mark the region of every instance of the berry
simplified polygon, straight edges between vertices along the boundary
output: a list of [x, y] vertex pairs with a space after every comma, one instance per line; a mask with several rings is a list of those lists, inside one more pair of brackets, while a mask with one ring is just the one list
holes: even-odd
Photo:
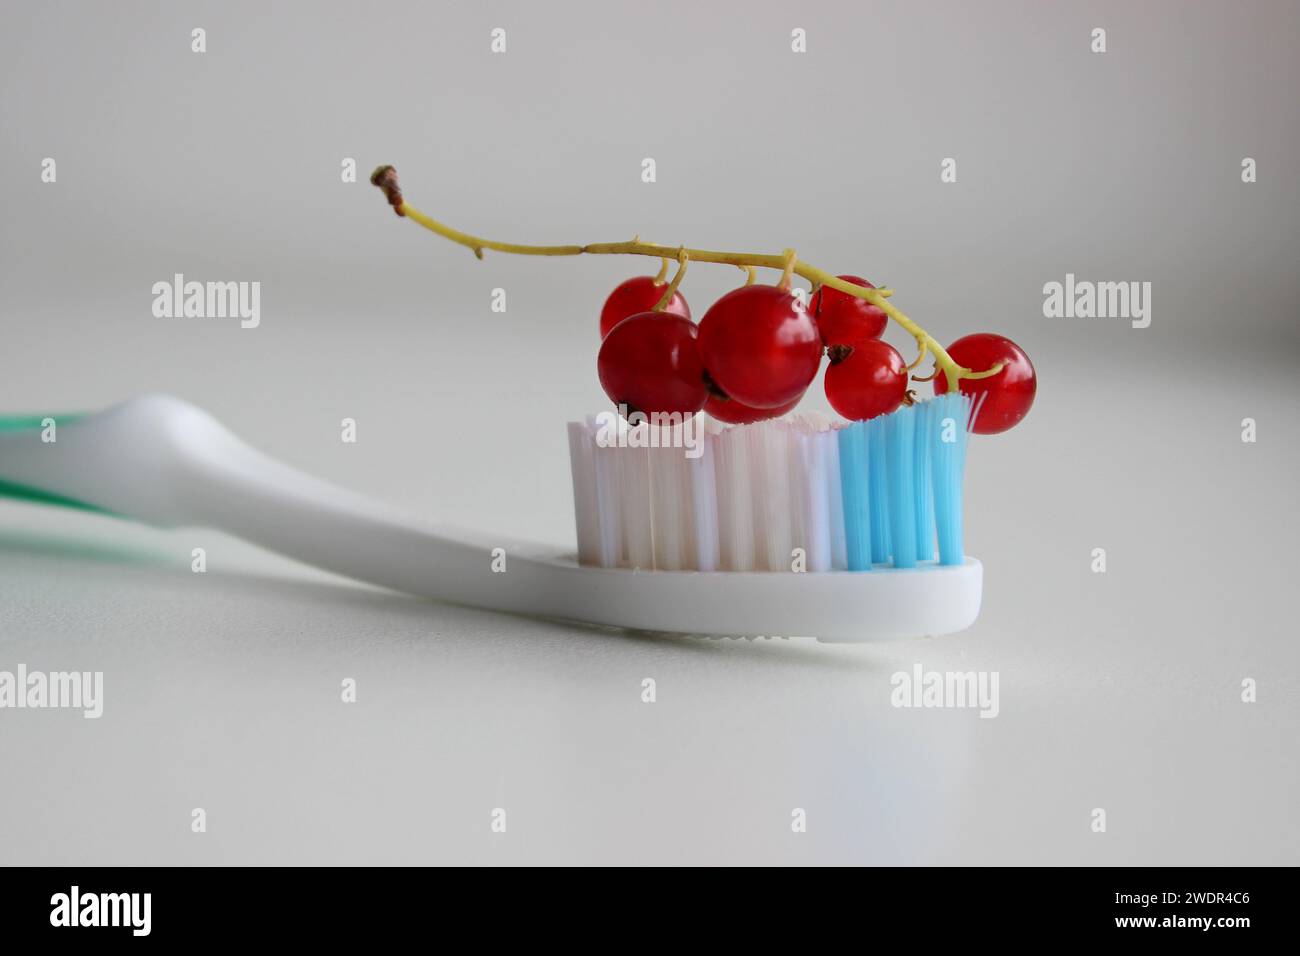
[[[624, 281], [610, 293], [602, 309], [600, 319], [600, 332], [602, 340], [622, 320], [638, 313], [650, 312], [661, 298], [666, 288], [665, 284], [656, 284], [654, 277], [646, 276], [637, 276]], [[691, 318], [689, 306], [680, 292], [675, 291], [662, 313], [676, 315], [687, 319]]]
[[625, 405], [628, 414], [640, 412], [648, 416], [657, 413], [682, 413], [687, 417], [701, 409], [708, 394], [697, 344], [697, 327], [687, 318], [655, 312], [643, 312], [621, 321], [603, 341], [598, 354], [598, 376], [606, 394], [618, 405]]
[[816, 326], [800, 300], [789, 292], [770, 285], [750, 285], [733, 290], [714, 302], [701, 321], [699, 334], [700, 356], [713, 381], [731, 398], [754, 408], [776, 408], [799, 398], [816, 375], [823, 350]]
[[[856, 345], [869, 339], [878, 339], [887, 326], [888, 317], [882, 309], [864, 300], [829, 287], [821, 287], [810, 299], [809, 310], [816, 322], [825, 345]], [[867, 288], [876, 288], [868, 281], [856, 276], [842, 275], [838, 279]]]
[[703, 410], [719, 421], [734, 424], [745, 424], [780, 417], [797, 407], [802, 395], [785, 405], [774, 408], [756, 408], [745, 405], [734, 399], [723, 398], [710, 394], [705, 403]]
[[[947, 351], [955, 362], [974, 371], [982, 371], [1001, 361], [1005, 367], [996, 375], [983, 379], [960, 379], [959, 386], [962, 393], [972, 396], [977, 406], [977, 412], [970, 429], [979, 434], [993, 434], [1005, 431], [1017, 424], [1029, 411], [1036, 393], [1036, 372], [1026, 353], [1010, 339], [991, 333], [978, 333], [965, 336], [948, 347]], [[935, 394], [946, 392], [949, 388], [947, 375], [941, 372], [934, 379]]]
[[830, 363], [824, 378], [825, 393], [832, 407], [842, 416], [851, 420], [866, 420], [894, 411], [904, 401], [909, 374], [904, 359], [898, 351], [879, 339], [868, 339], [855, 346], [836, 345], [829, 348]]

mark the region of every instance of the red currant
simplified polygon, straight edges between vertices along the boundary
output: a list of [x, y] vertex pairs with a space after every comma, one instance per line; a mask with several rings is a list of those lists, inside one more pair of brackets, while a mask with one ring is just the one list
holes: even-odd
[[744, 424], [781, 417], [794, 409], [798, 404], [802, 395], [785, 405], [774, 408], [756, 408], [745, 405], [734, 399], [726, 399], [710, 394], [704, 405], [704, 411], [719, 421], [734, 424]]
[[628, 414], [639, 412], [646, 414], [678, 412], [688, 416], [701, 409], [707, 396], [704, 371], [697, 344], [697, 327], [687, 318], [655, 312], [644, 312], [622, 320], [603, 341], [598, 354], [598, 376], [606, 394], [618, 405], [626, 405]]
[[[887, 326], [888, 318], [883, 310], [867, 301], [829, 287], [822, 287], [810, 298], [809, 311], [816, 321], [824, 344], [830, 346], [839, 344], [856, 345], [862, 341], [879, 338]], [[868, 288], [875, 288], [871, 282], [856, 276], [843, 275], [838, 278], [852, 284]]]
[[[665, 284], [656, 284], [654, 277], [646, 276], [637, 276], [623, 282], [610, 293], [602, 309], [600, 319], [600, 332], [602, 340], [622, 320], [635, 314], [651, 311], [661, 298], [666, 288]], [[691, 319], [689, 305], [679, 291], [675, 292], [662, 312]]]
[[700, 354], [711, 378], [730, 398], [756, 408], [776, 408], [799, 398], [816, 375], [823, 350], [815, 323], [797, 296], [771, 285], [752, 285], [734, 289], [715, 302], [701, 319], [699, 336]]
[[[947, 348], [949, 355], [960, 365], [978, 372], [1000, 362], [1005, 366], [998, 374], [984, 379], [961, 379], [959, 385], [961, 393], [971, 395], [979, 408], [970, 429], [979, 434], [993, 434], [1005, 431], [1017, 424], [1029, 411], [1036, 393], [1036, 372], [1026, 353], [1012, 341], [1002, 336], [990, 333], [978, 333], [965, 336]], [[935, 393], [939, 394], [949, 389], [947, 375], [941, 371], [934, 379]]]
[[832, 407], [842, 416], [851, 420], [866, 420], [894, 411], [905, 399], [908, 375], [904, 359], [896, 349], [879, 339], [867, 339], [854, 346], [836, 345], [829, 348], [830, 362], [824, 378], [825, 393]]

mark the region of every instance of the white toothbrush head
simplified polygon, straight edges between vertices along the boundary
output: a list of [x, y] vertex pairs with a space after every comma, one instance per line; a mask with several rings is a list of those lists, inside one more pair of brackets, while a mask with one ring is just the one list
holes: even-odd
[[[697, 417], [669, 423], [627, 423], [611, 413], [569, 425], [579, 562], [604, 572], [607, 588], [629, 572], [638, 575], [643, 589], [687, 606], [660, 617], [709, 617], [709, 632], [772, 634], [795, 627], [800, 634], [838, 640], [874, 640], [952, 632], [970, 625], [979, 612], [981, 566], [962, 552], [962, 483], [971, 400], [951, 393], [866, 422], [835, 425], [821, 417], [801, 416], [722, 429]], [[694, 603], [714, 604], [717, 614], [702, 614]], [[623, 589], [620, 600], [636, 600]]]

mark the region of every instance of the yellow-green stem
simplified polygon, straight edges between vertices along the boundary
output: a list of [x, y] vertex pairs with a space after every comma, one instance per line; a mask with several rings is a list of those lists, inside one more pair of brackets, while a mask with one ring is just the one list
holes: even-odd
[[679, 266], [671, 281], [652, 310], [658, 312], [663, 312], [676, 293], [686, 273], [689, 259], [684, 250], [680, 250], [678, 257]]
[[889, 301], [893, 290], [867, 288], [847, 282], [824, 270], [798, 259], [789, 249], [780, 254], [743, 253], [668, 246], [640, 241], [638, 236], [631, 241], [580, 245], [531, 245], [499, 242], [475, 236], [450, 227], [429, 217], [401, 199], [399, 191], [388, 196], [396, 211], [436, 234], [469, 248], [481, 259], [485, 249], [509, 254], [542, 256], [609, 255], [635, 255], [677, 260], [682, 263], [677, 280], [684, 269], [684, 260], [732, 265], [742, 268], [771, 268], [787, 276], [792, 272], [808, 280], [815, 287], [827, 287], [865, 300], [876, 306], [914, 337], [922, 355], [929, 353], [935, 361], [936, 370], [946, 374], [950, 391], [958, 391], [960, 378], [977, 379], [991, 377], [1002, 370], [1000, 362], [985, 370], [977, 372], [956, 363], [940, 343]]

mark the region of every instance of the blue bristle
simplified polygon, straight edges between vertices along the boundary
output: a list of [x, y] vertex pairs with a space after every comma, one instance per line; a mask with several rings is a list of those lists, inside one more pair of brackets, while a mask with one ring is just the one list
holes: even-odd
[[864, 423], [867, 437], [869, 496], [871, 516], [871, 556], [874, 563], [888, 564], [890, 556], [890, 505], [888, 495], [885, 430], [887, 416], [881, 416]]
[[868, 491], [868, 478], [867, 433], [863, 423], [856, 423], [838, 431], [838, 444], [847, 562], [848, 570], [871, 570], [871, 519]]
[[915, 490], [914, 407], [905, 406], [882, 419], [886, 456], [886, 480], [890, 526], [890, 541], [893, 566], [899, 568], [914, 568], [917, 561]]
[[964, 560], [962, 533], [962, 489], [970, 400], [961, 394], [945, 394], [866, 422], [853, 422], [838, 431], [841, 487], [849, 570], [870, 570], [874, 564], [910, 569], [938, 558], [940, 564], [961, 564]]
[[913, 445], [915, 454], [914, 477], [917, 561], [933, 561], [935, 556], [935, 528], [930, 461], [929, 431], [934, 403], [927, 400], [914, 406], [915, 437]]
[[967, 425], [970, 413], [970, 399], [959, 393], [944, 393], [931, 401], [929, 426], [934, 505], [940, 564], [958, 565], [964, 562], [963, 533], [962, 487], [967, 441]]

